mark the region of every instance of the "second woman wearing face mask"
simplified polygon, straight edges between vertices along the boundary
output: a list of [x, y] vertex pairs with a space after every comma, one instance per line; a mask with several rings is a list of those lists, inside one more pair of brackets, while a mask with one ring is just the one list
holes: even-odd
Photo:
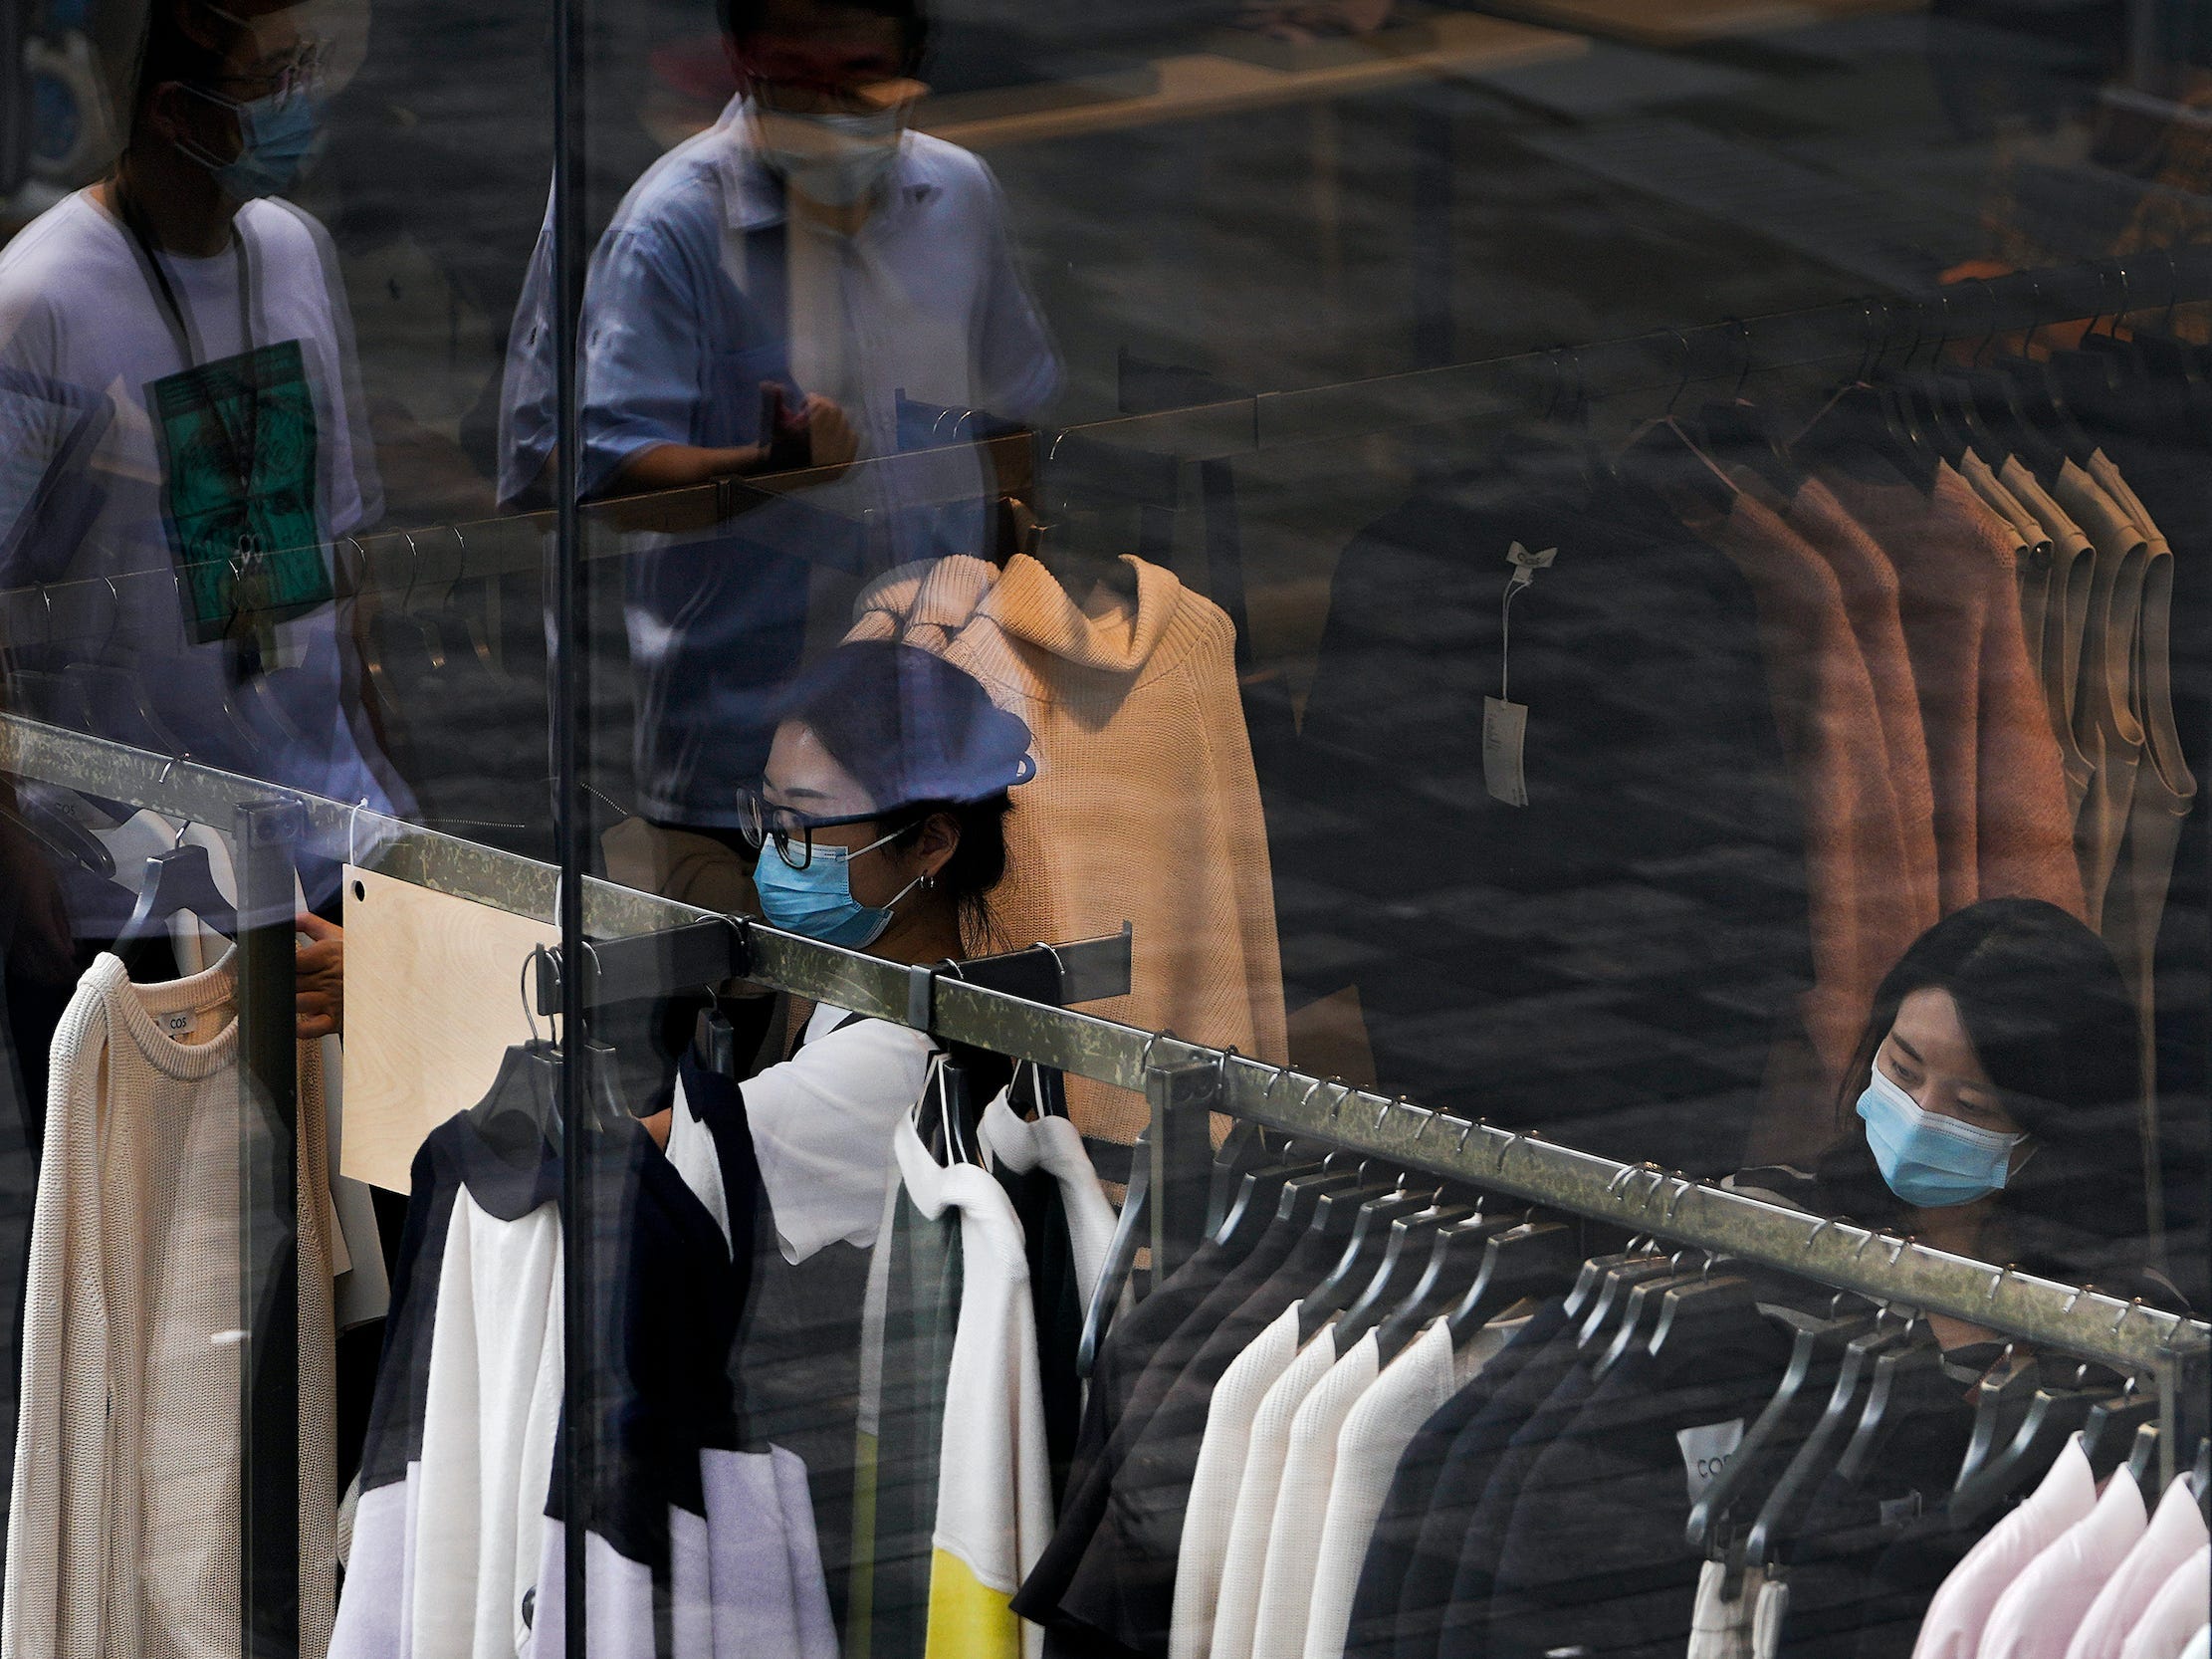
[[[1747, 1171], [1732, 1184], [1772, 1188], [1812, 1209], [1898, 1232], [1945, 1251], [2173, 1307], [2181, 1299], [2160, 1272], [2150, 1226], [2135, 1013], [2108, 949], [2083, 923], [2050, 903], [1998, 898], [1967, 907], [1941, 921], [1918, 938], [1880, 984], [1840, 1103], [1843, 1137], [1810, 1177], [1777, 1170]], [[1978, 1335], [1953, 1321], [1938, 1321], [1938, 1333], [1955, 1342]]]

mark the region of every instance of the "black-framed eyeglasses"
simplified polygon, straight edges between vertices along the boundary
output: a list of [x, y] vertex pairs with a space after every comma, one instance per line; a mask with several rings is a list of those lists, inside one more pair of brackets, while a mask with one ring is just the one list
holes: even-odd
[[817, 830], [878, 822], [879, 813], [836, 816], [807, 815], [769, 801], [757, 787], [740, 790], [741, 833], [758, 852], [772, 842], [782, 861], [793, 870], [807, 869], [813, 858], [813, 833]]

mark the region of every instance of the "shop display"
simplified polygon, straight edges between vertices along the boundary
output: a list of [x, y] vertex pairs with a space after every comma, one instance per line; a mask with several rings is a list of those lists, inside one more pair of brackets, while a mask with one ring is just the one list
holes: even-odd
[[[104, 953], [84, 978], [56, 1036], [26, 1292], [17, 1435], [0, 1644], [11, 1655], [228, 1649], [240, 1626], [240, 1403], [249, 1331], [238, 1328], [245, 1227], [237, 1156], [243, 1136], [235, 957], [229, 954], [199, 974], [152, 985], [132, 984], [120, 958]], [[287, 1390], [298, 1403], [297, 1593], [302, 1640], [320, 1651], [329, 1639], [335, 1584], [336, 1506], [332, 1257], [318, 1049], [300, 1046], [296, 1309], [298, 1378]]]
[[0, 1228], [3, 1659], [2205, 1659], [2212, 1640], [2212, 34], [2177, 0], [1481, 0], [1483, 11], [1354, 0], [1041, 14], [989, 0], [726, 0], [706, 12], [416, 0], [32, 0], [0, 37], [82, 49], [0, 138], [68, 163], [11, 172], [0, 222]]

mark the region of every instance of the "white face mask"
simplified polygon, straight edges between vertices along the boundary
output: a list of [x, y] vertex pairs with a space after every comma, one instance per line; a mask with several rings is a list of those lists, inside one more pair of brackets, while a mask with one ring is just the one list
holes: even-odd
[[851, 206], [870, 196], [887, 176], [897, 156], [901, 137], [901, 112], [895, 109], [871, 115], [827, 114], [800, 115], [755, 109], [753, 118], [760, 153], [768, 166], [808, 199], [827, 206]]

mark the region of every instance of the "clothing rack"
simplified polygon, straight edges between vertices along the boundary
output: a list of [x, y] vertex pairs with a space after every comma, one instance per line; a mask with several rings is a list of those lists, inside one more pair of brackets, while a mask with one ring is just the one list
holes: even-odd
[[[1814, 308], [1281, 392], [1265, 392], [1102, 419], [1048, 433], [999, 435], [975, 443], [1002, 491], [1021, 492], [1071, 437], [1093, 455], [1100, 447], [1177, 461], [1219, 462], [1287, 445], [1336, 442], [1430, 425], [1575, 407], [1593, 400], [1814, 367], [1877, 366], [1893, 353], [1934, 355], [1946, 341], [1980, 341], [2070, 320], [2157, 312], [2212, 300], [2212, 243], [1959, 283], [1917, 295], [1866, 298]], [[541, 572], [558, 514], [551, 510], [338, 539], [334, 564], [349, 591], [393, 595], [404, 610], [418, 592], [448, 591], [459, 583]], [[724, 533], [754, 505], [817, 487], [836, 474], [808, 470], [702, 484], [583, 508], [577, 517], [580, 558], [630, 556], [641, 532], [685, 541]], [[0, 590], [0, 641], [12, 648], [112, 634], [124, 584], [181, 582], [173, 567]], [[896, 479], [904, 499], [947, 505], [974, 492], [950, 479], [937, 449], [858, 460], [842, 476]], [[866, 520], [873, 509], [842, 507], [816, 494], [809, 506]]]
[[[1147, 1095], [1153, 1106], [1153, 1237], [1173, 1256], [1203, 1229], [1208, 1113], [1221, 1112], [1294, 1137], [1318, 1139], [1398, 1167], [1790, 1273], [1834, 1288], [1957, 1318], [2149, 1377], [2161, 1392], [2168, 1479], [2175, 1449], [2212, 1431], [2212, 1325], [2091, 1290], [2057, 1284], [1645, 1165], [1628, 1165], [1482, 1120], [1461, 1118], [1354, 1086], [877, 958], [587, 877], [580, 897], [585, 933], [596, 940], [626, 938], [707, 924], [743, 935], [754, 982]], [[307, 837], [346, 849], [349, 860], [434, 889], [549, 922], [556, 915], [556, 869], [323, 797], [270, 790], [251, 779], [0, 714], [0, 770], [163, 813], [207, 821], [240, 799], [274, 794], [297, 807]], [[918, 974], [930, 987], [926, 1002], [914, 997]]]

